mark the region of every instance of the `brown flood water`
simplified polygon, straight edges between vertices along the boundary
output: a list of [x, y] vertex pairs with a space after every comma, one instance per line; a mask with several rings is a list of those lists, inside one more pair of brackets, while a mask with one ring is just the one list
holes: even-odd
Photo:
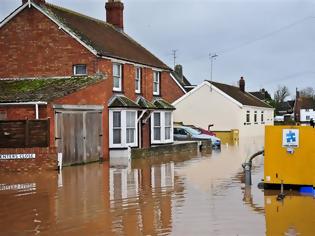
[[160, 158], [133, 160], [128, 167], [114, 167], [110, 168], [108, 163], [98, 163], [81, 166], [64, 168], [60, 175], [54, 172], [38, 174], [0, 174], [0, 235], [162, 235], [314, 235], [315, 229], [315, 202], [312, 196], [302, 196], [295, 192], [290, 192], [283, 202], [276, 202], [277, 191], [265, 191], [257, 189], [257, 184], [263, 176], [263, 158], [259, 157], [254, 163], [253, 178], [253, 187], [245, 188], [242, 182], [242, 171], [241, 164], [245, 158], [262, 148], [262, 139], [252, 139], [235, 146], [223, 146], [221, 151], [215, 151], [211, 154], [203, 154], [177, 155]]

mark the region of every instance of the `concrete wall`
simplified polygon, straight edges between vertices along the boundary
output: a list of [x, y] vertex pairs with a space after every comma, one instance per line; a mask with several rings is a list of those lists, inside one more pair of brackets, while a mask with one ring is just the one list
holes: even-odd
[[174, 122], [182, 122], [185, 124], [189, 124], [197, 126], [202, 128], [207, 129], [209, 124], [214, 124], [214, 126], [210, 128], [213, 130], [222, 130], [227, 131], [233, 129], [238, 129], [241, 118], [241, 111], [239, 107], [234, 103], [230, 100], [225, 98], [224, 96], [213, 89], [211, 90], [207, 84], [204, 85], [184, 99], [177, 103], [174, 103], [176, 108], [174, 112]]

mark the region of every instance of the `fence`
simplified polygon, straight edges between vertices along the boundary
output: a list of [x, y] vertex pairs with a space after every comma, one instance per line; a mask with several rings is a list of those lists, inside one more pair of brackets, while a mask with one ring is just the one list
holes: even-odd
[[6, 120], [0, 121], [0, 148], [21, 148], [42, 147], [48, 147], [50, 138], [49, 125], [49, 118], [44, 120]]

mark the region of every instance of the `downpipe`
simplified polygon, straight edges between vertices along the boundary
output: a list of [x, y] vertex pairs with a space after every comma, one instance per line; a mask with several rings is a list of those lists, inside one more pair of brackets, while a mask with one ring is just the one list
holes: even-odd
[[251, 186], [252, 184], [251, 172], [252, 166], [252, 160], [256, 157], [260, 155], [264, 155], [264, 150], [260, 150], [262, 151], [259, 151], [255, 153], [246, 161], [242, 165], [244, 171], [245, 179], [245, 186]]

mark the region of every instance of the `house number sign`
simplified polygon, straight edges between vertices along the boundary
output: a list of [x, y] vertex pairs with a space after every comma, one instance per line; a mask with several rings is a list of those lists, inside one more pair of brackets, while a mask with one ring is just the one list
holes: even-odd
[[19, 159], [34, 159], [36, 155], [37, 154], [0, 154], [0, 160], [4, 160]]

